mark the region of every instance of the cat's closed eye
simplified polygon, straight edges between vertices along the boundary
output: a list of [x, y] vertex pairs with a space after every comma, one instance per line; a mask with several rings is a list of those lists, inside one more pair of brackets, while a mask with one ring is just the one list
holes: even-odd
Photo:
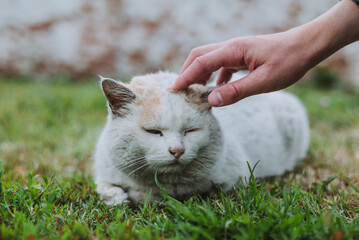
[[184, 133], [185, 136], [189, 133], [193, 132], [198, 131], [201, 129], [199, 128], [194, 128], [192, 129], [186, 130]]
[[145, 131], [149, 133], [161, 136], [163, 136], [162, 132], [160, 130], [152, 129], [146, 129], [144, 128]]

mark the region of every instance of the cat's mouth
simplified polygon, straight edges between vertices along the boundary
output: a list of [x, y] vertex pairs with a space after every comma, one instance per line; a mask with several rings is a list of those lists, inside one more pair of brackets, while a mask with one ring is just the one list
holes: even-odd
[[170, 170], [168, 169], [175, 170], [181, 170], [186, 164], [186, 163], [177, 159], [173, 159], [166, 162], [164, 162], [158, 167], [165, 169]]
[[165, 163], [164, 162], [164, 166], [179, 166], [183, 165], [179, 160], [175, 159], [169, 161]]

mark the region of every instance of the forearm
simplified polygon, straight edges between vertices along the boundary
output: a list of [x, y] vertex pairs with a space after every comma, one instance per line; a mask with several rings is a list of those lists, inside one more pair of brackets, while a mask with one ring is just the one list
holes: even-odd
[[358, 25], [359, 21], [359, 6], [351, 0], [342, 0], [327, 12], [309, 23], [293, 29], [292, 30], [296, 36], [300, 38], [300, 41], [295, 41], [301, 43], [303, 54], [306, 54], [308, 70], [343, 47], [349, 44], [359, 40], [359, 29]]

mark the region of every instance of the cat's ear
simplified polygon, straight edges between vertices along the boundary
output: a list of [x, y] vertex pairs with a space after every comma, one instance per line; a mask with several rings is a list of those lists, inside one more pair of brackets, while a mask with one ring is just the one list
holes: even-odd
[[208, 87], [200, 85], [192, 85], [185, 90], [185, 100], [190, 104], [195, 106], [201, 111], [206, 112], [204, 111], [208, 111], [212, 108], [208, 101], [208, 97], [211, 92], [216, 88], [214, 87]]
[[133, 92], [122, 84], [112, 79], [104, 78], [101, 76], [99, 76], [101, 80], [101, 86], [104, 94], [108, 102], [110, 108], [112, 112], [115, 116], [123, 117], [124, 116], [130, 112], [130, 107], [129, 109], [130, 104], [134, 102], [136, 98], [136, 96], [134, 92]]

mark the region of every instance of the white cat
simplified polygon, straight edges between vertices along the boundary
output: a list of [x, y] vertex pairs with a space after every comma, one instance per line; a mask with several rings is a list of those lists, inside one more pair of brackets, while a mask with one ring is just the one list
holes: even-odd
[[194, 84], [184, 91], [172, 92], [168, 90], [177, 78], [176, 73], [160, 72], [156, 74], [134, 77], [129, 84], [123, 84], [111, 79], [102, 78], [101, 85], [108, 102], [108, 116], [106, 125], [96, 145], [94, 168], [97, 191], [106, 204], [112, 205], [127, 201], [135, 203], [143, 202], [147, 194], [151, 192], [151, 200], [161, 199], [160, 189], [155, 185], [155, 173], [168, 194], [176, 198], [182, 198], [209, 191], [214, 185], [221, 185], [224, 190], [230, 190], [242, 178], [250, 176], [247, 161], [252, 167], [259, 161], [253, 173], [257, 177], [262, 177], [281, 174], [294, 168], [298, 161], [305, 157], [309, 143], [309, 130], [306, 112], [301, 103], [289, 93], [279, 92], [253, 96], [229, 106], [218, 108], [211, 108], [207, 100], [207, 96], [212, 88]]

